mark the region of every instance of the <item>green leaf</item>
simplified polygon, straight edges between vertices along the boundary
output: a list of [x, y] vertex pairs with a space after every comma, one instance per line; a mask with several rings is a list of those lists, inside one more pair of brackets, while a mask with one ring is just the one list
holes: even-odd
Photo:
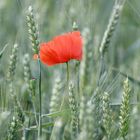
[[[46, 123], [42, 124], [42, 128], [46, 128], [54, 125], [54, 122], [48, 122], [50, 123]], [[39, 126], [35, 125], [33, 126], [32, 126], [28, 128], [25, 129], [29, 130], [37, 130], [39, 128], [37, 127]]]
[[57, 111], [52, 113], [47, 114], [43, 114], [42, 117], [51, 117], [51, 118], [55, 117], [62, 116], [64, 112], [65, 113], [67, 110], [68, 112], [68, 109], [66, 110]]

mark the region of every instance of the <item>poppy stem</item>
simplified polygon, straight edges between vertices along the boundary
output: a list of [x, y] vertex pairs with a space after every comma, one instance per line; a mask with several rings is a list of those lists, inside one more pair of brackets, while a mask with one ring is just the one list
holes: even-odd
[[39, 118], [38, 131], [38, 138], [40, 139], [42, 135], [42, 116], [41, 118], [42, 114], [42, 101], [41, 96], [42, 98], [41, 89], [41, 67], [40, 58], [38, 58], [39, 72]]

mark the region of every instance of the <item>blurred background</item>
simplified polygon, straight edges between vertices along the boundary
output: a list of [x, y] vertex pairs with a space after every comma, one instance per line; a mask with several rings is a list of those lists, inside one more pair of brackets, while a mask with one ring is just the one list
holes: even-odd
[[[79, 29], [81, 32], [86, 31], [89, 35], [89, 42], [88, 46], [92, 52], [91, 59], [94, 73], [93, 77], [98, 71], [96, 64], [98, 63], [99, 59], [99, 48], [102, 38], [107, 26], [112, 10], [114, 4], [114, 0], [0, 0], [0, 52], [6, 44], [8, 45], [0, 61], [0, 79], [1, 91], [5, 92], [6, 88], [5, 82], [3, 82], [8, 70], [9, 58], [14, 43], [17, 43], [19, 47], [18, 60], [16, 71], [16, 76], [15, 81], [17, 88], [16, 90], [20, 93], [24, 93], [24, 89], [23, 82], [24, 84], [23, 65], [23, 58], [24, 54], [29, 53], [30, 55], [30, 64], [33, 78], [38, 78], [38, 71], [37, 62], [32, 59], [32, 53], [31, 44], [29, 38], [27, 25], [26, 20], [27, 11], [30, 4], [34, 10], [35, 19], [38, 26], [39, 36], [40, 42], [48, 41], [55, 36], [63, 33], [72, 31], [72, 25], [74, 21], [78, 24]], [[120, 19], [108, 50], [107, 59], [107, 65], [110, 67], [114, 67], [137, 80], [140, 80], [140, 70], [139, 72], [140, 64], [140, 0], [126, 0]], [[55, 67], [46, 68], [46, 66], [42, 66], [42, 73], [43, 77], [42, 88], [44, 100], [45, 103], [43, 108], [46, 113], [49, 109], [48, 107], [54, 80], [57, 75], [59, 70], [61, 71], [65, 70], [65, 65], [53, 66]], [[135, 92], [137, 92], [138, 86], [134, 85]], [[61, 73], [62, 77], [65, 76]], [[97, 77], [95, 75], [95, 81]]]

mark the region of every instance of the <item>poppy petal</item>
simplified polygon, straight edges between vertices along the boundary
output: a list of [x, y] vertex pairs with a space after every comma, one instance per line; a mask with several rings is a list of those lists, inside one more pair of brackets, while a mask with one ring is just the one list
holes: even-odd
[[68, 33], [58, 36], [54, 37], [52, 40], [46, 43], [41, 43], [40, 46], [40, 60], [45, 64], [50, 65], [48, 66], [53, 65], [60, 63], [64, 63], [67, 62], [72, 59], [75, 59], [80, 61], [82, 58], [82, 38], [79, 31], [75, 31], [73, 32]]

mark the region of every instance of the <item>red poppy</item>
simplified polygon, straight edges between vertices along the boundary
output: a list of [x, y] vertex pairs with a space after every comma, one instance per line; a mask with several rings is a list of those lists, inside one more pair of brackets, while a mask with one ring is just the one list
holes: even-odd
[[61, 63], [63, 63], [67, 62], [72, 59], [75, 59], [80, 61], [82, 58], [82, 38], [79, 31], [74, 31], [72, 32], [71, 32], [61, 35], [55, 37], [50, 41], [46, 43], [41, 43], [40, 46], [40, 60], [45, 64], [49, 65], [49, 66]]

